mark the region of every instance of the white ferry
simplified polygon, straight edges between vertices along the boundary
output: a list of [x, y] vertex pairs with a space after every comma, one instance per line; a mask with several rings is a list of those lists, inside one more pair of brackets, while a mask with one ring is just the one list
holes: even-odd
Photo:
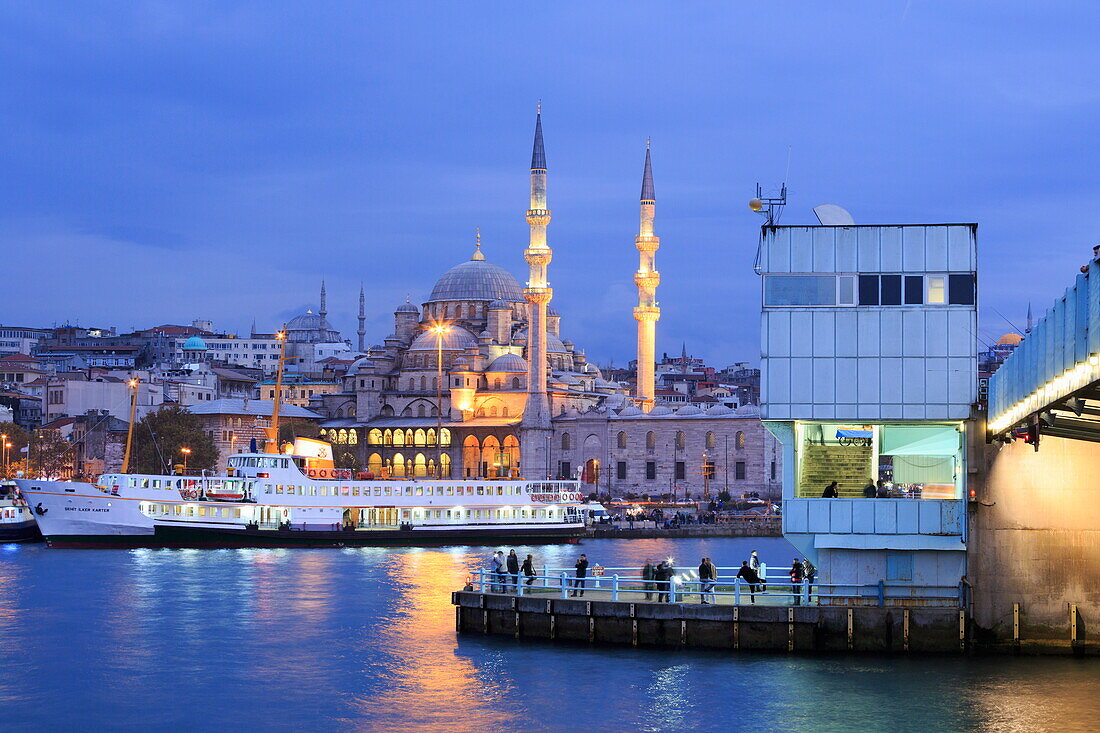
[[315, 457], [318, 441], [296, 440], [293, 454], [241, 453], [230, 456], [225, 476], [103, 474], [96, 483], [20, 479], [16, 481], [34, 512], [40, 529], [50, 547], [204, 547], [429, 545], [576, 542], [584, 531], [583, 498], [578, 481], [410, 479], [353, 479], [351, 471], [333, 468], [331, 460]]
[[4, 543], [34, 541], [40, 541], [42, 538], [32, 513], [24, 498], [20, 494], [16, 484], [8, 480], [0, 484], [0, 544]]

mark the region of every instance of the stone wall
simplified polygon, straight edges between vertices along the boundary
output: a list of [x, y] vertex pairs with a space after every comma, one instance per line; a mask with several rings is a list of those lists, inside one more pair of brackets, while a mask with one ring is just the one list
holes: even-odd
[[1069, 640], [1071, 629], [1070, 605], [1077, 604], [1079, 635], [1100, 634], [1100, 457], [1100, 444], [1043, 436], [1038, 452], [1021, 441], [1002, 447], [990, 447], [985, 455], [986, 471], [969, 485], [978, 492], [970, 507], [968, 570], [974, 589], [974, 621], [1000, 639], [1013, 638], [1013, 603], [1020, 603], [1020, 635], [1024, 640], [1045, 638]]

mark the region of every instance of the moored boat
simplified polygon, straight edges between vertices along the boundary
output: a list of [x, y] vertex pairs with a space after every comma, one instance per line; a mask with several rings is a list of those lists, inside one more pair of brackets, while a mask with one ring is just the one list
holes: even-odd
[[42, 537], [32, 512], [25, 499], [20, 493], [16, 484], [10, 481], [0, 482], [0, 543], [41, 541]]

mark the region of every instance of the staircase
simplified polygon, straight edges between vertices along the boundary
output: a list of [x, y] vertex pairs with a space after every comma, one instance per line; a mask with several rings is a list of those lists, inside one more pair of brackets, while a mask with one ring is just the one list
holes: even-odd
[[833, 481], [838, 481], [838, 496], [848, 498], [861, 498], [868, 478], [876, 475], [877, 471], [872, 460], [872, 448], [861, 446], [843, 446], [836, 444], [803, 444], [798, 496], [807, 498], [820, 497], [826, 486]]

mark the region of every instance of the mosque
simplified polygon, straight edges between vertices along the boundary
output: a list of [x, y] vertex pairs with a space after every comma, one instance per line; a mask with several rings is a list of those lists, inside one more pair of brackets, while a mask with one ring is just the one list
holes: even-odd
[[[325, 437], [375, 475], [461, 478], [511, 476], [579, 477], [606, 492], [658, 493], [728, 488], [735, 493], [778, 491], [777, 450], [753, 406], [673, 409], [654, 403], [654, 329], [659, 316], [655, 293], [659, 280], [654, 261], [659, 242], [653, 231], [655, 199], [649, 146], [645, 156], [638, 237], [639, 268], [634, 277], [640, 300], [633, 313], [638, 328], [638, 376], [635, 394], [606, 378], [586, 357], [584, 349], [562, 336], [560, 316], [552, 306], [548, 270], [553, 254], [546, 237], [551, 214], [547, 201], [547, 168], [540, 111], [536, 119], [527, 220], [531, 237], [524, 253], [529, 269], [526, 285], [484, 256], [479, 234], [470, 258], [444, 272], [420, 306], [404, 302], [394, 310], [393, 332], [380, 345], [366, 346], [364, 296], [360, 293], [358, 356], [345, 371], [340, 393], [315, 396], [310, 408], [328, 417], [321, 423]], [[340, 343], [340, 335], [325, 324], [324, 295], [317, 323], [288, 323], [288, 329], [304, 327], [287, 342]]]

